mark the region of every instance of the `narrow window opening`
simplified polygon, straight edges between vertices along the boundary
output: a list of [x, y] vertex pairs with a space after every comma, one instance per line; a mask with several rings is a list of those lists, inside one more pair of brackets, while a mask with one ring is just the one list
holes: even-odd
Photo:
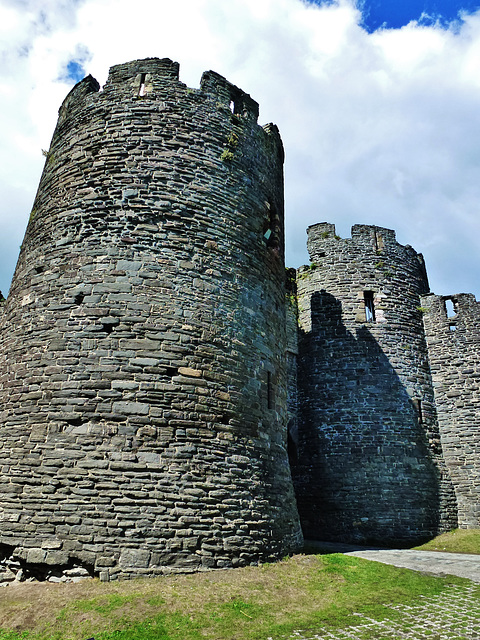
[[75, 295], [74, 299], [74, 303], [75, 305], [79, 305], [83, 303], [85, 296], [85, 294], [83, 293], [79, 293]]
[[263, 232], [263, 238], [268, 247], [274, 247], [276, 242], [276, 237], [275, 230], [277, 223], [277, 218], [275, 208], [268, 201], [266, 205], [268, 212], [268, 220], [265, 222]]
[[138, 95], [139, 97], [143, 97], [145, 94], [145, 86], [146, 74], [142, 72], [140, 80], [140, 85]]
[[178, 369], [174, 367], [166, 367], [166, 374], [168, 377], [172, 377], [178, 375]]
[[374, 295], [373, 291], [364, 291], [365, 316], [367, 322], [375, 322], [376, 320], [375, 316]]
[[287, 451], [288, 457], [290, 464], [296, 464], [298, 461], [298, 429], [294, 423], [292, 418], [287, 427]]
[[107, 334], [111, 334], [114, 328], [114, 325], [111, 323], [103, 323], [103, 326], [102, 324], [103, 329]]
[[456, 315], [456, 312], [455, 305], [452, 299], [446, 299], [445, 302], [445, 308], [448, 319]]
[[449, 326], [450, 331], [455, 332], [457, 327], [456, 328], [456, 324], [452, 323], [450, 323]]
[[418, 423], [422, 425], [424, 421], [423, 416], [422, 402], [421, 399], [415, 398], [412, 401], [417, 415]]
[[272, 375], [270, 371], [267, 371], [267, 407], [269, 410], [273, 409], [274, 405], [274, 390], [273, 386]]
[[382, 235], [378, 232], [375, 232], [375, 244], [376, 252], [382, 252], [384, 248], [384, 243]]
[[229, 106], [232, 113], [233, 114], [235, 114], [236, 111], [235, 106], [235, 102], [232, 100], [231, 99]]

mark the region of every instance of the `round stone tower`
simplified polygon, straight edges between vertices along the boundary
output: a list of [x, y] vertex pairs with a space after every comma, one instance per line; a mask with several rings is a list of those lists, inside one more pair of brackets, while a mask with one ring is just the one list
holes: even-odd
[[429, 290], [423, 258], [409, 246], [399, 245], [392, 230], [364, 225], [353, 226], [351, 239], [338, 238], [333, 224], [321, 223], [308, 228], [308, 247], [312, 264], [300, 269], [297, 276], [299, 319], [299, 422], [298, 461], [295, 468], [299, 510], [306, 537], [357, 542], [406, 543], [431, 536], [443, 528], [456, 526], [455, 497], [442, 458], [419, 296]]
[[257, 125], [258, 103], [214, 72], [204, 73], [199, 90], [188, 88], [178, 80], [178, 64], [166, 59], [145, 59], [113, 67], [103, 91], [90, 75], [74, 87], [62, 105], [3, 317], [1, 379], [1, 542], [3, 550], [27, 567], [66, 569], [77, 563], [106, 580], [121, 576], [244, 565], [287, 553], [302, 544], [286, 451], [286, 393], [284, 301], [283, 150], [277, 127]]

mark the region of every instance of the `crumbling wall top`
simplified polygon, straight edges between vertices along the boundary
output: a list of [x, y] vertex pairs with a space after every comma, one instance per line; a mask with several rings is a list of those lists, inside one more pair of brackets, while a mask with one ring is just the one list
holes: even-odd
[[83, 107], [86, 97], [91, 94], [99, 92], [100, 86], [97, 80], [93, 76], [88, 75], [73, 87], [64, 100], [59, 110], [59, 119], [61, 120], [65, 117], [67, 113], [74, 111], [78, 108]]
[[161, 77], [165, 80], [179, 81], [179, 63], [175, 62], [168, 58], [146, 58], [112, 66], [109, 71], [108, 79], [105, 88], [112, 84], [120, 84], [140, 73], [149, 73]]
[[[257, 122], [259, 113], [259, 105], [249, 95], [217, 73], [212, 71], [203, 72], [199, 89], [189, 89], [179, 79], [179, 63], [166, 58], [146, 58], [110, 67], [109, 75], [101, 93], [107, 96], [111, 94], [124, 95], [129, 98], [151, 98], [164, 99], [165, 95], [174, 92], [180, 88], [194, 95], [202, 95], [214, 101], [218, 107], [230, 111], [232, 117]], [[89, 75], [75, 86], [66, 97], [59, 111], [62, 120], [68, 116], [73, 115], [84, 106], [88, 95], [99, 92], [100, 86], [96, 79]]]
[[222, 76], [215, 72], [211, 71], [205, 71], [202, 76], [200, 86], [201, 91], [210, 96], [219, 102], [229, 107], [234, 115], [240, 115], [250, 117], [257, 121], [259, 113], [259, 104], [246, 93], [231, 83]]
[[335, 251], [337, 246], [348, 244], [352, 248], [358, 246], [360, 250], [375, 253], [379, 253], [390, 247], [396, 250], [400, 248], [413, 253], [423, 264], [423, 259], [421, 255], [416, 253], [410, 245], [401, 246], [396, 240], [396, 234], [393, 230], [373, 225], [368, 225], [358, 224], [353, 226], [351, 230], [351, 238], [342, 238], [336, 234], [335, 224], [323, 222], [308, 227], [307, 232], [308, 237], [307, 242], [307, 246], [311, 260], [314, 261], [325, 254], [326, 251], [331, 252]]

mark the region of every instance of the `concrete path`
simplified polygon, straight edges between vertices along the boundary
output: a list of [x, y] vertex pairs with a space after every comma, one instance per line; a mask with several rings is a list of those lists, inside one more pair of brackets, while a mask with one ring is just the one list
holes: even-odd
[[371, 548], [342, 544], [315, 541], [306, 543], [310, 549], [316, 547], [331, 553], [341, 553], [396, 566], [436, 575], [455, 575], [480, 583], [480, 555], [458, 554], [428, 551], [421, 551], [409, 549], [389, 549]]

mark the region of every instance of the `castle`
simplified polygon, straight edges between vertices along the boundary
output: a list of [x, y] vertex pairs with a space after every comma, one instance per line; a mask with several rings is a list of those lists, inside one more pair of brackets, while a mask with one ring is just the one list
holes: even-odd
[[[206, 71], [197, 90], [180, 83], [178, 64], [166, 59], [145, 59], [113, 67], [103, 90], [90, 75], [73, 88], [62, 105], [1, 322], [0, 562], [6, 582], [21, 575], [58, 580], [81, 575], [99, 575], [100, 580], [237, 566], [268, 560], [301, 549], [304, 538], [409, 544], [455, 526], [479, 527], [480, 439], [475, 415], [480, 402], [479, 303], [466, 294], [446, 298], [430, 294], [423, 259], [410, 247], [397, 244], [393, 230], [357, 224], [350, 239], [339, 239], [332, 224], [320, 223], [307, 230], [311, 265], [284, 273], [283, 146], [275, 125], [258, 126], [258, 103], [218, 74]], [[452, 300], [454, 313], [447, 313], [445, 301]]]

